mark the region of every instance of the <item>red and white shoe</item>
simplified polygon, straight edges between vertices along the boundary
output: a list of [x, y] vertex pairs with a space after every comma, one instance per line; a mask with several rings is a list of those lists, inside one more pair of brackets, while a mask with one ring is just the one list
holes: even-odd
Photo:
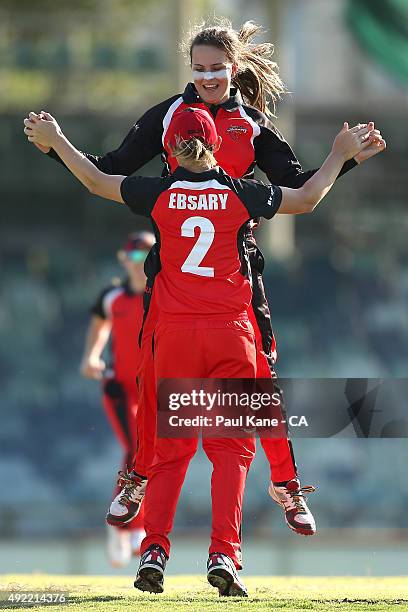
[[115, 526], [119, 526], [127, 524], [136, 517], [140, 509], [145, 493], [147, 482], [147, 478], [138, 475], [134, 471], [127, 473], [119, 471], [118, 485], [123, 488], [114, 499], [111, 504], [105, 521], [110, 525]]
[[164, 572], [168, 558], [163, 548], [159, 545], [153, 544], [144, 552], [141, 558], [137, 574], [133, 586], [139, 590], [155, 593], [162, 593], [164, 589], [163, 587], [164, 581]]
[[308, 536], [316, 534], [316, 526], [314, 518], [307, 505], [304, 493], [312, 493], [317, 489], [313, 486], [307, 486], [301, 487], [298, 479], [289, 480], [284, 486], [278, 486], [271, 482], [269, 489], [269, 494], [273, 500], [281, 506], [285, 513], [285, 519], [289, 528], [300, 535]]
[[242, 581], [239, 578], [234, 563], [230, 557], [222, 553], [210, 553], [207, 564], [207, 580], [212, 586], [218, 589], [220, 596], [241, 597], [248, 597], [248, 593], [246, 588]]

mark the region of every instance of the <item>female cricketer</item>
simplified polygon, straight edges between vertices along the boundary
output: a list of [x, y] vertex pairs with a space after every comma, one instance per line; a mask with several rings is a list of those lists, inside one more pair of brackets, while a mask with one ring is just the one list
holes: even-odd
[[[278, 73], [277, 65], [270, 59], [272, 44], [254, 44], [253, 39], [260, 31], [260, 27], [250, 22], [245, 23], [238, 32], [227, 21], [221, 25], [198, 29], [187, 44], [188, 59], [191, 65], [193, 82], [188, 84], [183, 94], [177, 94], [148, 110], [131, 129], [118, 149], [99, 157], [85, 154], [104, 173], [130, 175], [158, 154], [162, 155], [166, 173], [174, 172], [178, 163], [169, 146], [168, 136], [179, 113], [189, 107], [207, 109], [212, 115], [222, 140], [221, 146], [214, 154], [219, 165], [233, 178], [252, 177], [255, 165], [264, 171], [271, 183], [299, 189], [316, 171], [302, 171], [301, 165], [285, 140], [272, 123], [268, 100], [274, 105], [285, 89]], [[146, 478], [154, 451], [156, 402], [151, 344], [160, 305], [156, 303], [155, 292], [150, 285], [151, 301], [143, 332], [141, 370], [139, 377], [140, 401], [138, 416], [142, 433], [133, 472], [129, 474], [123, 490], [109, 510], [107, 520], [111, 523], [131, 521], [138, 511], [146, 486]], [[270, 495], [282, 507], [287, 525], [294, 531], [303, 535], [312, 535], [316, 529], [314, 519], [303, 499], [291, 442], [287, 439], [260, 438], [271, 469]], [[257, 338], [258, 376], [273, 377], [276, 349], [269, 310], [262, 281], [263, 257], [256, 245], [252, 231], [253, 223], [249, 223], [245, 232], [253, 280], [253, 293], [249, 313]], [[380, 132], [371, 123], [357, 125], [353, 129], [359, 137], [370, 137], [369, 145], [346, 162], [339, 172], [339, 176], [386, 148]], [[161, 265], [153, 256], [148, 267], [154, 271]], [[38, 117], [34, 112], [24, 121], [27, 128]], [[51, 157], [61, 161], [56, 151], [45, 147]]]
[[[29, 140], [53, 147], [70, 170], [92, 193], [128, 205], [132, 212], [152, 219], [162, 266], [155, 279], [155, 290], [160, 307], [154, 342], [156, 380], [166, 378], [255, 378], [257, 364], [255, 336], [248, 314], [252, 291], [249, 273], [241, 266], [246, 245], [241, 237], [249, 220], [261, 217], [271, 219], [276, 213], [289, 214], [311, 212], [332, 186], [344, 162], [371, 144], [369, 140], [345, 124], [335, 140], [331, 152], [321, 168], [299, 189], [282, 188], [250, 180], [238, 180], [230, 177], [218, 166], [214, 154], [219, 150], [222, 139], [210, 114], [201, 108], [188, 108], [178, 114], [167, 133], [169, 147], [179, 166], [172, 175], [161, 178], [104, 174], [66, 139], [54, 118], [46, 113], [26, 130]], [[203, 448], [213, 465], [212, 484], [212, 528], [207, 569], [207, 580], [224, 596], [247, 596], [247, 590], [235, 571], [242, 567], [240, 530], [245, 479], [255, 452], [255, 438], [215, 438], [203, 438]], [[197, 448], [197, 438], [157, 438], [155, 459], [150, 468], [145, 500], [145, 536], [141, 548], [141, 560], [135, 583], [136, 588], [153, 592], [162, 592], [165, 566], [170, 553], [170, 533], [179, 495], [189, 463]]]
[[[112, 428], [123, 450], [122, 471], [118, 474], [123, 477], [128, 466], [133, 464], [135, 451], [137, 447], [137, 428], [138, 392], [135, 374], [138, 368], [140, 359], [140, 350], [137, 340], [143, 322], [143, 297], [146, 280], [144, 272], [144, 263], [147, 255], [156, 240], [151, 232], [144, 231], [130, 234], [124, 246], [117, 254], [118, 259], [126, 271], [126, 278], [122, 281], [113, 281], [110, 286], [101, 292], [92, 308], [80, 370], [84, 377], [102, 381], [103, 393], [103, 405]], [[126, 524], [108, 525], [107, 536], [108, 557], [113, 566], [122, 567], [130, 561], [132, 554], [139, 554], [141, 542], [144, 536], [143, 521], [143, 510], [133, 520]], [[110, 339], [110, 362], [107, 368], [102, 356], [105, 348]], [[114, 492], [113, 499], [117, 496], [120, 490], [117, 485]]]

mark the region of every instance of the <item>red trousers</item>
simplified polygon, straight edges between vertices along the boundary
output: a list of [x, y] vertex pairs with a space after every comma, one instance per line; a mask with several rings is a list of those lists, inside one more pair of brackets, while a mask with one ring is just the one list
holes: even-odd
[[[158, 314], [153, 295], [149, 311], [145, 324], [142, 337], [140, 365], [138, 374], [139, 396], [139, 407], [137, 415], [138, 427], [138, 437], [139, 443], [135, 459], [134, 470], [141, 475], [146, 475], [153, 459], [156, 433], [156, 413], [157, 403], [152, 344]], [[261, 443], [270, 466], [271, 480], [276, 483], [290, 480], [296, 477], [297, 471], [290, 439], [261, 438]], [[262, 349], [262, 338], [251, 307], [247, 312], [254, 330], [257, 350], [256, 357], [256, 378], [272, 378], [272, 373], [266, 356]], [[177, 347], [175, 355], [179, 356], [180, 352]]]
[[148, 312], [143, 324], [137, 376], [138, 397], [139, 403], [137, 414], [137, 427], [138, 445], [133, 468], [140, 476], [146, 476], [154, 457], [156, 436], [157, 407], [156, 381], [155, 376], [153, 354], [153, 341], [155, 329], [158, 321], [159, 310], [156, 303], [154, 291], [151, 297]]
[[[260, 441], [270, 466], [271, 480], [276, 483], [288, 481], [296, 477], [297, 470], [291, 442], [289, 438], [272, 438], [260, 436]], [[248, 309], [248, 315], [254, 329], [257, 349], [257, 357], [256, 364], [257, 368], [256, 377], [269, 379], [273, 378], [273, 373], [265, 353], [262, 351], [262, 338], [252, 308]]]
[[[107, 395], [106, 390], [103, 394], [103, 404], [110, 424], [123, 450], [122, 470], [126, 471], [128, 466], [133, 465], [135, 450], [137, 447], [137, 425], [138, 395], [136, 383], [127, 382], [119, 384], [124, 394]], [[144, 522], [144, 505], [143, 503], [139, 514], [129, 523], [120, 528], [133, 530], [134, 529], [143, 528]], [[119, 492], [120, 488], [116, 484], [113, 494], [113, 499]]]
[[[155, 372], [157, 380], [164, 378], [254, 378], [256, 370], [256, 349], [252, 327], [248, 321], [218, 321], [197, 319], [189, 321], [159, 322], [155, 334], [154, 348], [155, 354]], [[212, 528], [209, 552], [221, 552], [232, 558], [237, 568], [241, 568], [241, 536], [242, 504], [247, 473], [255, 453], [255, 438], [236, 439], [203, 438], [203, 448], [213, 466], [211, 485], [212, 513]], [[155, 455], [148, 473], [148, 482], [145, 500], [145, 524], [146, 536], [141, 547], [142, 554], [152, 543], [161, 545], [169, 556], [170, 542], [168, 536], [172, 528], [178, 499], [189, 463], [197, 449], [198, 438], [160, 438], [156, 439]]]

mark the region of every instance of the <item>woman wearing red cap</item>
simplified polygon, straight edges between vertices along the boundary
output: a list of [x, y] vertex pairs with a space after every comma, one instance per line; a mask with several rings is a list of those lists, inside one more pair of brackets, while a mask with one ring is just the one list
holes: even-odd
[[[276, 102], [286, 90], [278, 74], [278, 66], [270, 59], [273, 49], [270, 43], [254, 44], [253, 39], [262, 29], [252, 22], [245, 23], [239, 31], [233, 30], [230, 21], [218, 20], [219, 25], [207, 27], [198, 26], [184, 46], [192, 69], [192, 82], [188, 84], [183, 94], [178, 94], [148, 110], [133, 126], [118, 149], [99, 157], [85, 154], [101, 171], [110, 174], [132, 174], [157, 155], [162, 154], [166, 173], [173, 172], [177, 166], [177, 160], [169, 149], [168, 136], [172, 123], [180, 112], [189, 106], [210, 110], [223, 141], [215, 156], [218, 163], [231, 177], [252, 177], [255, 165], [264, 171], [271, 183], [299, 189], [316, 171], [304, 171], [290, 147], [271, 121], [273, 115], [268, 105], [270, 100], [274, 111]], [[133, 472], [128, 475], [123, 491], [109, 511], [107, 518], [108, 522], [131, 521], [140, 506], [146, 484], [146, 475], [154, 452], [156, 399], [153, 372], [153, 357], [150, 346], [160, 305], [156, 304], [152, 285], [148, 284], [152, 298], [142, 337], [142, 358], [139, 379], [141, 396], [138, 417], [142, 434]], [[283, 509], [287, 525], [297, 533], [311, 536], [315, 531], [314, 520], [302, 496], [291, 441], [287, 439], [266, 439], [260, 439], [271, 468], [270, 495]], [[257, 339], [258, 377], [274, 376], [276, 349], [269, 310], [262, 281], [263, 257], [256, 245], [250, 224], [247, 226], [246, 239], [253, 280], [253, 295], [249, 313]], [[352, 129], [361, 137], [370, 135], [370, 144], [342, 167], [339, 176], [384, 149], [385, 143], [373, 124], [360, 124]], [[28, 129], [38, 116], [31, 112], [25, 123]], [[55, 150], [39, 146], [51, 156], [61, 161]], [[154, 270], [161, 264], [152, 256], [149, 268]], [[121, 503], [123, 507], [120, 517], [114, 513]]]
[[[311, 212], [332, 186], [344, 162], [371, 145], [369, 140], [345, 124], [335, 140], [330, 154], [321, 168], [299, 189], [281, 188], [250, 180], [239, 180], [229, 177], [217, 164], [215, 156], [222, 142], [211, 115], [202, 109], [188, 109], [179, 114], [168, 134], [169, 147], [179, 166], [171, 176], [160, 178], [103, 174], [66, 139], [55, 120], [48, 114], [36, 121], [27, 133], [30, 140], [46, 146], [52, 146], [70, 170], [93, 193], [128, 205], [133, 212], [153, 219], [162, 269], [156, 274], [155, 291], [161, 307], [154, 337], [156, 379], [193, 378], [254, 378], [257, 366], [255, 336], [248, 314], [252, 290], [249, 271], [242, 266], [244, 252], [243, 229], [249, 220], [262, 216], [270, 220], [276, 213], [289, 214]], [[248, 592], [235, 571], [241, 568], [241, 541], [240, 534], [243, 494], [247, 472], [255, 451], [255, 438], [215, 438], [203, 438], [203, 448], [213, 465], [212, 484], [212, 529], [207, 568], [207, 579], [223, 596], [246, 596]], [[169, 535], [185, 474], [198, 443], [196, 438], [159, 438], [146, 492], [145, 519], [146, 536], [141, 547], [142, 556], [135, 582], [136, 589], [162, 593], [165, 567], [170, 551]]]
[[[140, 347], [135, 339], [139, 335], [143, 319], [143, 297], [146, 280], [144, 272], [144, 263], [147, 255], [156, 240], [151, 232], [141, 231], [130, 235], [123, 249], [118, 252], [118, 259], [126, 271], [126, 279], [122, 281], [114, 280], [110, 286], [102, 291], [92, 308], [80, 370], [84, 377], [96, 380], [103, 380], [103, 405], [112, 428], [123, 450], [122, 470], [127, 470], [127, 466], [132, 465], [137, 441], [136, 416], [139, 402], [135, 373], [139, 367], [140, 357]], [[112, 566], [119, 567], [126, 565], [130, 560], [132, 554], [139, 554], [141, 542], [145, 534], [143, 527], [144, 513], [140, 512], [135, 518], [126, 524], [108, 525], [107, 537], [108, 556]], [[102, 354], [110, 339], [111, 358], [108, 369], [102, 358]], [[117, 497], [120, 489], [115, 487], [113, 498]]]

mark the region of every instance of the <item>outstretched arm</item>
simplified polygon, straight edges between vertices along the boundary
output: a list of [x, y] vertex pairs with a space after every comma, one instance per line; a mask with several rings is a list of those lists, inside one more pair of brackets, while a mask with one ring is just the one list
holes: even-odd
[[324, 197], [332, 187], [345, 161], [354, 157], [370, 145], [370, 139], [363, 136], [349, 128], [346, 122], [335, 140], [331, 152], [319, 170], [299, 189], [293, 189], [282, 186], [282, 203], [277, 213], [284, 214], [294, 214], [312, 212], [317, 205]]
[[[303, 170], [296, 156], [286, 141], [273, 124], [266, 120], [265, 125], [261, 125], [261, 135], [254, 140], [257, 165], [265, 173], [272, 184], [293, 188], [301, 188], [317, 170]], [[370, 145], [351, 159], [346, 161], [339, 172], [337, 179], [358, 164], [384, 150], [386, 145], [379, 130], [375, 126], [373, 122], [366, 124], [358, 124], [350, 129], [362, 136], [370, 135]]]
[[[98, 169], [107, 174], [131, 175], [138, 170], [157, 155], [161, 154], [162, 147], [163, 120], [169, 107], [178, 96], [162, 102], [148, 110], [131, 128], [118, 148], [101, 156], [94, 155], [84, 152], [84, 154]], [[64, 165], [63, 161], [54, 149], [33, 143], [42, 151], [52, 158]], [[25, 127], [30, 127], [43, 115], [44, 111], [38, 113], [30, 112], [24, 121]]]
[[110, 175], [102, 172], [78, 150], [69, 141], [62, 132], [60, 127], [54, 118], [49, 114], [43, 112], [41, 118], [37, 119], [30, 127], [24, 127], [29, 141], [44, 147], [50, 146], [55, 150], [68, 168], [90, 192], [108, 199], [123, 203], [120, 191], [120, 186], [125, 177], [121, 175]]

